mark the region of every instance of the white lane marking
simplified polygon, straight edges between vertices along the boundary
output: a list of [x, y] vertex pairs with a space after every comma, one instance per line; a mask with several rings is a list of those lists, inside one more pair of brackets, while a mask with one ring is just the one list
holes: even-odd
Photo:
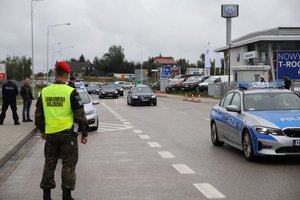
[[208, 118], [204, 118], [205, 120], [210, 121], [210, 119]]
[[170, 109], [166, 107], [162, 107], [162, 109], [167, 110], [168, 110]]
[[175, 158], [175, 156], [169, 152], [167, 151], [158, 151], [158, 154], [163, 158], [167, 159], [171, 158]]
[[139, 130], [133, 130], [134, 133], [143, 133], [143, 131]]
[[130, 129], [134, 127], [132, 126], [120, 124], [113, 124], [103, 123], [99, 123], [98, 133], [99, 132], [115, 131]]
[[142, 139], [149, 139], [151, 138], [147, 135], [140, 135], [138, 136]]
[[128, 122], [123, 122], [124, 125], [130, 125], [132, 123]]
[[153, 148], [160, 148], [161, 146], [159, 143], [155, 142], [147, 142], [148, 145]]
[[123, 119], [118, 119], [122, 122], [126, 122], [128, 120], [121, 118]]
[[181, 174], [195, 174], [195, 172], [186, 165], [184, 164], [173, 164], [175, 165], [171, 165]]
[[193, 184], [201, 193], [209, 199], [216, 199], [225, 198], [227, 197], [220, 192], [214, 187], [208, 183], [199, 183], [197, 184]]
[[181, 114], [187, 115], [188, 113], [180, 111], [178, 112]]

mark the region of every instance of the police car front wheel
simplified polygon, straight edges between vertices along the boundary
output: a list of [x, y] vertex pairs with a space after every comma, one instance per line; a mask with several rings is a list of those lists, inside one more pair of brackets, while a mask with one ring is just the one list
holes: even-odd
[[248, 131], [244, 131], [243, 136], [243, 142], [242, 140], [243, 148], [244, 155], [246, 159], [246, 160], [251, 161], [253, 161], [255, 158], [253, 147], [252, 139], [251, 138], [250, 133]]
[[212, 122], [211, 127], [211, 140], [213, 144], [213, 145], [217, 146], [221, 146], [225, 143], [220, 141], [219, 140], [218, 134], [217, 130], [217, 127], [215, 123], [216, 122]]

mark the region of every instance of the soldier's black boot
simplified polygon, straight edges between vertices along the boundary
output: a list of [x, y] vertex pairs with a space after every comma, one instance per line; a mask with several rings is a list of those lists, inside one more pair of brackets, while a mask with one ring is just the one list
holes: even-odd
[[74, 200], [76, 199], [72, 198], [71, 194], [71, 190], [68, 190], [64, 189], [63, 192], [63, 200]]
[[52, 200], [51, 197], [51, 190], [49, 189], [45, 189], [47, 190], [43, 190], [43, 200]]

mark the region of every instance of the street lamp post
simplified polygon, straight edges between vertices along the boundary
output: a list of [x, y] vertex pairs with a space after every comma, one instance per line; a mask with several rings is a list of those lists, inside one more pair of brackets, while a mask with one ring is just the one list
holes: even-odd
[[49, 44], [50, 30], [51, 28], [61, 26], [68, 26], [72, 24], [68, 23], [65, 23], [63, 24], [59, 24], [49, 25], [47, 28], [47, 82], [49, 82]]
[[136, 47], [140, 48], [140, 55], [141, 69], [141, 73], [140, 71], [141, 75], [141, 83], [142, 85], [143, 77], [143, 73], [142, 60], [142, 46], [138, 46]]
[[60, 56], [60, 61], [62, 58], [62, 50], [70, 48], [74, 48], [76, 46], [66, 46], [68, 47], [64, 47], [60, 48], [60, 52], [59, 50]]
[[42, 0], [31, 0], [31, 52], [32, 50], [31, 54], [32, 53], [31, 57], [32, 57], [32, 76], [33, 92], [33, 96], [34, 94], [34, 85], [35, 87], [34, 80], [34, 42], [33, 27], [33, 18], [34, 6], [39, 2], [44, 1]]

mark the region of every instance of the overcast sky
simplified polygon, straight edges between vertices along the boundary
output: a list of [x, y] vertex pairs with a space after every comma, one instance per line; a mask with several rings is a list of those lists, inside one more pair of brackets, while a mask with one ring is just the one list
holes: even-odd
[[[71, 46], [76, 47], [62, 50], [62, 59], [77, 58], [82, 54], [92, 61], [95, 56], [101, 57], [112, 44], [120, 45], [124, 48], [127, 60], [140, 61], [140, 47], [142, 47], [142, 57], [144, 61], [151, 56], [158, 56], [161, 52], [162, 56], [172, 56], [176, 59], [185, 58], [194, 63], [204, 51], [209, 42], [212, 49], [225, 45], [225, 20], [220, 15], [221, 4], [236, 3], [240, 5], [240, 17], [233, 19], [232, 32], [232, 39], [239, 37], [250, 32], [281, 26], [300, 26], [300, 0], [294, 0], [237, 0], [233, 1], [217, 0], [44, 0], [36, 5], [34, 9], [34, 36], [35, 58], [35, 72], [46, 71], [46, 56], [47, 26], [62, 23], [71, 23], [71, 26], [62, 26], [51, 29], [50, 36], [50, 53], [57, 51], [61, 48]], [[31, 56], [30, 6], [30, 0], [0, 0], [0, 59], [3, 59], [6, 55]], [[55, 59], [59, 59], [59, 54], [54, 52], [54, 59], [50, 54], [50, 60], [52, 64]]]

